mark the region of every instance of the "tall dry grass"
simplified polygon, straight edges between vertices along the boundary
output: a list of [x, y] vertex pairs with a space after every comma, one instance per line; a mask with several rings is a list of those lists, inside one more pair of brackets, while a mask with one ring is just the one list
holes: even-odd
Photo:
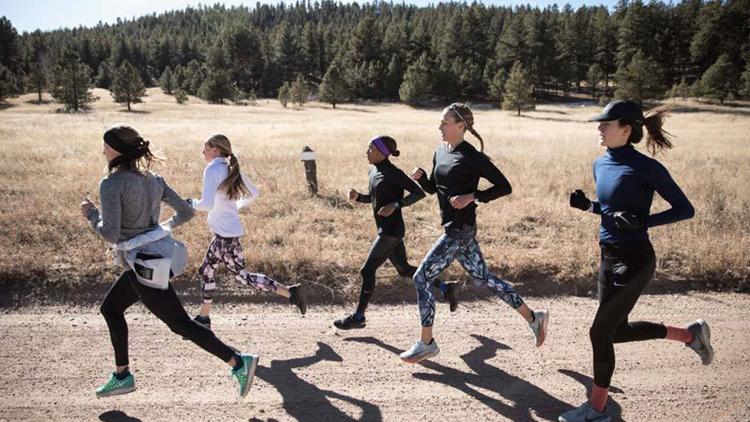
[[[168, 163], [157, 170], [184, 197], [199, 196], [204, 163], [200, 155], [203, 140], [211, 133], [222, 132], [231, 139], [242, 166], [261, 188], [261, 198], [241, 215], [247, 233], [243, 240], [249, 268], [288, 282], [306, 281], [322, 295], [352, 296], [359, 286], [358, 272], [376, 232], [369, 206], [346, 203], [345, 194], [349, 186], [366, 191], [368, 166], [364, 155], [368, 140], [377, 133], [395, 137], [403, 154], [393, 162], [408, 173], [415, 165], [429, 168], [433, 151], [439, 144], [440, 110], [414, 110], [402, 105], [341, 105], [336, 111], [318, 102], [284, 110], [276, 101], [263, 101], [255, 107], [209, 105], [194, 98], [182, 106], [156, 89], [150, 89], [144, 104], [136, 105], [134, 113], [127, 113], [102, 90], [90, 113], [72, 115], [55, 112], [57, 104], [31, 104], [32, 95], [14, 99], [0, 114], [0, 287], [7, 290], [27, 282], [76, 288], [109, 283], [114, 272], [103, 252], [107, 245], [91, 231], [77, 206], [87, 193], [96, 202], [98, 181], [105, 175], [101, 141], [104, 130], [119, 121], [133, 125], [167, 157]], [[478, 207], [479, 239], [492, 270], [532, 291], [571, 291], [577, 282], [591, 283], [598, 265], [597, 217], [567, 207], [567, 192], [578, 187], [594, 197], [591, 162], [603, 152], [597, 144], [596, 125], [585, 121], [599, 108], [544, 105], [520, 118], [483, 106], [475, 108], [476, 128], [486, 141], [486, 151], [515, 187], [512, 195]], [[665, 126], [676, 138], [675, 149], [659, 157], [691, 200], [698, 212], [693, 220], [650, 230], [659, 260], [657, 280], [709, 283], [724, 286], [746, 286], [750, 272], [750, 151], [750, 109], [693, 104], [681, 104]], [[407, 250], [415, 266], [441, 232], [435, 196], [405, 210]], [[178, 283], [197, 283], [196, 271], [210, 238], [204, 213], [178, 230], [177, 234], [189, 247], [192, 270]], [[299, 152], [306, 144], [316, 150], [320, 193], [318, 198], [308, 197]], [[401, 282], [388, 264], [380, 272], [380, 286]], [[455, 265], [448, 277], [469, 278]], [[664, 210], [668, 204], [657, 198], [652, 211]]]

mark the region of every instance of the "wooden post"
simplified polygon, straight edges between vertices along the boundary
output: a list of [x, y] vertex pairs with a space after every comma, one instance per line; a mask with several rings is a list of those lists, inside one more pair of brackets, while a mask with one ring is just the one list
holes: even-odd
[[313, 150], [306, 145], [302, 150], [300, 157], [304, 165], [307, 182], [309, 191], [313, 195], [317, 195], [318, 190], [318, 186], [316, 170], [316, 166], [315, 155]]

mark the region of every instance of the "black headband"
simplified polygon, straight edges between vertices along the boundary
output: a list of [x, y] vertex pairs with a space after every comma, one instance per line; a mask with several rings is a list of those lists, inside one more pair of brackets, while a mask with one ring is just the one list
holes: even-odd
[[105, 143], [121, 154], [131, 152], [140, 148], [142, 141], [137, 145], [128, 144], [124, 142], [115, 134], [113, 130], [109, 130], [104, 133], [103, 139]]

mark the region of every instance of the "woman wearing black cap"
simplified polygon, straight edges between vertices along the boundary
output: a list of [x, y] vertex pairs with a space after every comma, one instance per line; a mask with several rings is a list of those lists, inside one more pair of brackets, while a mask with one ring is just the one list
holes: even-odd
[[[240, 353], [218, 339], [211, 330], [192, 320], [187, 314], [170, 282], [171, 278], [183, 271], [187, 263], [187, 253], [183, 245], [171, 238], [171, 230], [191, 219], [194, 215], [193, 208], [173, 190], [162, 177], [148, 170], [158, 158], [151, 153], [148, 140], [144, 140], [133, 127], [118, 124], [105, 132], [103, 153], [108, 161], [109, 174], [100, 182], [101, 212], [87, 198], [81, 205], [81, 213], [91, 224], [94, 230], [108, 242], [114, 244], [117, 260], [127, 268], [109, 290], [102, 303], [101, 310], [108, 326], [115, 356], [116, 370], [105, 384], [96, 390], [97, 396], [102, 397], [129, 393], [135, 390], [134, 376], [129, 372], [128, 329], [124, 314], [127, 309], [139, 301], [174, 332], [185, 337], [231, 366], [233, 375], [239, 382], [239, 391], [242, 398], [247, 395], [257, 366], [258, 356]], [[177, 212], [168, 220], [159, 225], [160, 207], [162, 200]]]
[[[694, 217], [694, 210], [690, 202], [662, 164], [636, 150], [633, 145], [642, 141], [644, 125], [647, 132], [646, 147], [652, 155], [671, 148], [672, 144], [661, 125], [670, 107], [660, 107], [648, 112], [646, 118], [638, 104], [628, 100], [617, 100], [607, 105], [601, 114], [589, 120], [599, 122], [599, 144], [607, 148], [605, 155], [594, 161], [593, 168], [598, 201], [590, 201], [580, 189], [570, 194], [570, 206], [601, 216], [600, 234], [601, 260], [598, 282], [599, 307], [590, 329], [594, 366], [594, 384], [590, 400], [578, 408], [562, 414], [558, 419], [562, 422], [606, 422], [611, 420], [606, 411], [608, 391], [615, 366], [615, 354], [613, 344], [663, 338], [683, 342], [699, 355], [704, 366], [710, 364], [713, 357], [708, 323], [700, 319], [683, 328], [647, 322], [628, 322], [628, 316], [642, 292], [654, 274], [656, 265], [655, 254], [648, 236], [648, 228], [673, 223]], [[657, 214], [649, 214], [655, 191], [673, 207]]]
[[[361, 194], [352, 188], [349, 193], [349, 200], [364, 203], [371, 203], [379, 235], [372, 244], [367, 260], [361, 269], [362, 283], [358, 306], [355, 312], [335, 321], [333, 325], [342, 330], [364, 328], [366, 324], [365, 312], [374, 291], [376, 279], [376, 270], [389, 259], [400, 275], [409, 278], [413, 277], [416, 268], [409, 264], [403, 240], [405, 229], [401, 209], [412, 205], [426, 196], [420, 187], [389, 160], [389, 156], [399, 157], [400, 152], [394, 139], [387, 136], [380, 136], [372, 139], [369, 144], [366, 155], [368, 163], [372, 165], [369, 175], [369, 194]], [[455, 283], [445, 286], [450, 289], [447, 296], [451, 303], [451, 308], [455, 309], [456, 297], [454, 289]], [[404, 198], [404, 190], [410, 193]]]

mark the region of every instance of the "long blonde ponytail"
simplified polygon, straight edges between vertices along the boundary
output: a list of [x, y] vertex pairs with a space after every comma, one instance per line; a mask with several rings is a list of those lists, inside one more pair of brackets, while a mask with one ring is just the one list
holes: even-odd
[[239, 162], [233, 153], [230, 141], [224, 134], [213, 134], [206, 140], [205, 144], [211, 147], [217, 148], [220, 156], [228, 158], [228, 171], [227, 178], [219, 185], [218, 189], [226, 195], [229, 200], [237, 200], [244, 196], [250, 195], [250, 191], [243, 181], [241, 175]]

